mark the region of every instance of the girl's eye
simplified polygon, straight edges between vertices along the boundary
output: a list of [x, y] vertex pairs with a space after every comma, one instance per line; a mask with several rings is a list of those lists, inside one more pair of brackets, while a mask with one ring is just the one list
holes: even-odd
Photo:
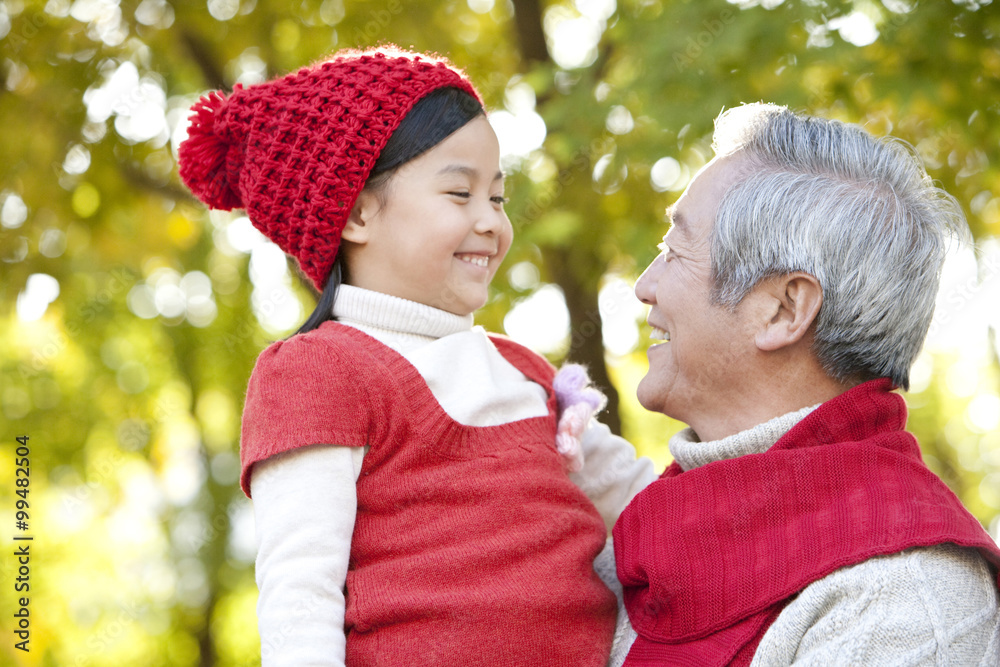
[[449, 195], [467, 199], [471, 197], [471, 193], [463, 191], [453, 191], [448, 193]]
[[491, 201], [502, 206], [508, 203], [509, 199], [502, 195], [499, 195], [491, 197]]

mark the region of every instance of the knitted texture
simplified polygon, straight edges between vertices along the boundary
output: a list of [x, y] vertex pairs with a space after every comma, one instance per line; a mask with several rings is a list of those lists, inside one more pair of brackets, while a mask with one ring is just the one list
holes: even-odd
[[986, 561], [975, 550], [947, 544], [930, 547], [920, 547], [887, 556], [874, 557], [857, 565], [842, 568], [805, 588], [784, 609], [762, 639], [751, 664], [757, 667], [796, 665], [819, 665], [835, 667], [862, 665], [891, 665], [895, 667], [978, 666], [1000, 666], [1000, 610], [996, 580]]
[[256, 228], [294, 258], [318, 289], [322, 289], [335, 261], [345, 223], [378, 157], [400, 122], [418, 101], [438, 88], [455, 87], [481, 99], [467, 77], [444, 60], [385, 47], [368, 51], [343, 51], [330, 59], [275, 80], [246, 87], [238, 84], [228, 97], [218, 91], [205, 95], [192, 108], [188, 137], [179, 147], [179, 173], [188, 188], [210, 208], [225, 210], [243, 208]]
[[700, 441], [692, 428], [686, 428], [673, 435], [669, 441], [669, 450], [673, 458], [684, 471], [691, 470], [715, 461], [732, 459], [749, 454], [764, 453], [793, 427], [818, 406], [810, 406], [805, 408], [780, 416], [736, 434], [717, 441]]
[[491, 338], [508, 362], [546, 389], [548, 414], [491, 427], [470, 427], [455, 422], [442, 409], [415, 368], [402, 357], [363, 332], [329, 321], [314, 331], [272, 345], [260, 356], [248, 389], [241, 446], [245, 490], [255, 462], [294, 448], [323, 442], [369, 447], [357, 483], [357, 511], [347, 583], [347, 665], [469, 666], [565, 665], [603, 667], [609, 654], [615, 620], [615, 598], [594, 572], [593, 562], [607, 539], [603, 521], [585, 495], [569, 480], [555, 446], [556, 400], [552, 387], [554, 370], [544, 359], [506, 338]]
[[923, 465], [915, 438], [904, 430], [907, 412], [902, 398], [891, 392], [891, 381], [884, 379], [867, 382], [818, 407], [766, 452], [708, 464], [684, 473], [675, 462], [661, 478], [639, 494], [621, 516], [613, 531], [619, 576], [632, 625], [639, 635], [625, 664], [748, 664], [763, 634], [793, 595], [839, 568], [910, 548], [949, 542], [978, 549], [991, 563], [1000, 564], [1000, 550], [975, 518], [966, 511], [951, 491]]

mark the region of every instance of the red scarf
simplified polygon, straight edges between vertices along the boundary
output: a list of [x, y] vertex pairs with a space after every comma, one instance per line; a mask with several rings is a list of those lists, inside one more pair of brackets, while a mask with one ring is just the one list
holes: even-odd
[[815, 409], [766, 452], [716, 462], [685, 472], [675, 463], [626, 508], [613, 530], [617, 566], [631, 623], [638, 634], [625, 666], [676, 664], [705, 665], [749, 665], [760, 639], [791, 597], [839, 568], [913, 547], [950, 543], [977, 548], [994, 566], [1000, 566], [1000, 549], [958, 499], [923, 463], [915, 437], [905, 431], [906, 406], [887, 378], [861, 384]]

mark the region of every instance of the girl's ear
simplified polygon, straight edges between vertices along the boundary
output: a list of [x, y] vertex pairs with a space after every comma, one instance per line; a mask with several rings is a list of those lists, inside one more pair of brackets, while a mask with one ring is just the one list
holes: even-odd
[[355, 244], [366, 244], [371, 230], [372, 221], [380, 206], [374, 194], [364, 190], [359, 195], [345, 225], [341, 235], [342, 239]]

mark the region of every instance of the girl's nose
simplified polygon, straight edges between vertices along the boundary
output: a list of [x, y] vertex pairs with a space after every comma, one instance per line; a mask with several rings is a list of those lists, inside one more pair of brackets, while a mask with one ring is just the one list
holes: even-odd
[[493, 234], [497, 235], [501, 233], [507, 223], [507, 218], [505, 212], [501, 209], [497, 210], [492, 203], [488, 203], [480, 208], [476, 213], [477, 217], [474, 227], [475, 231], [481, 234]]
[[658, 255], [642, 274], [636, 282], [634, 290], [637, 298], [643, 303], [647, 305], [652, 305], [655, 301], [655, 294], [663, 264], [662, 255]]

